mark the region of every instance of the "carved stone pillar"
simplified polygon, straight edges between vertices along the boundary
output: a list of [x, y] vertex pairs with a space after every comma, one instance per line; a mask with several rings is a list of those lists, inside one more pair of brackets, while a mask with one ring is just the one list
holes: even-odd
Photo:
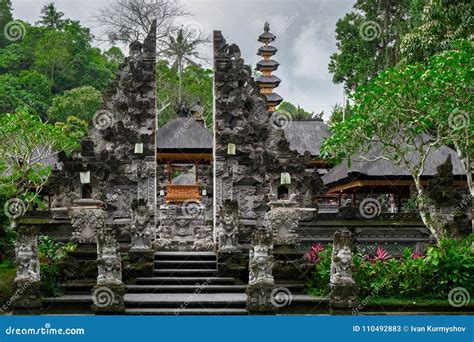
[[218, 268], [218, 272], [219, 276], [239, 276], [246, 266], [241, 265], [242, 255], [241, 249], [238, 246], [239, 229], [238, 206], [238, 202], [226, 199], [218, 212], [219, 216], [219, 227], [217, 228], [218, 250], [217, 256]]
[[354, 238], [352, 232], [347, 229], [336, 230], [334, 237], [331, 267], [330, 280], [330, 306], [334, 308], [349, 308], [357, 306], [357, 296], [359, 291], [359, 287], [356, 283], [353, 277], [353, 271], [355, 267], [353, 260], [353, 250]]
[[120, 248], [118, 241], [119, 231], [112, 226], [104, 225], [97, 235], [97, 264], [98, 270], [97, 285], [92, 289], [93, 303], [92, 309], [96, 311], [109, 312], [120, 312], [125, 310], [123, 297], [125, 293], [125, 288], [122, 282], [122, 266]]
[[14, 287], [16, 300], [14, 304], [15, 310], [23, 311], [25, 308], [29, 311], [41, 308], [42, 304], [41, 288], [40, 267], [38, 256], [38, 245], [37, 240], [38, 228], [34, 226], [21, 226], [16, 229], [17, 233], [17, 237], [15, 250], [16, 258], [16, 277], [14, 281]]
[[273, 261], [273, 236], [272, 231], [262, 228], [256, 231], [253, 237], [249, 255], [249, 283], [246, 290], [247, 296], [247, 309], [251, 312], [265, 312], [270, 313], [276, 309], [273, 304], [273, 291], [275, 288], [274, 279], [272, 273]]
[[150, 212], [147, 200], [141, 199], [134, 199], [131, 204], [132, 214], [132, 221], [130, 229], [131, 233], [131, 242], [130, 249], [128, 253], [131, 265], [130, 275], [134, 277], [145, 276], [149, 276], [153, 275], [154, 263], [154, 251], [152, 243], [152, 230]]

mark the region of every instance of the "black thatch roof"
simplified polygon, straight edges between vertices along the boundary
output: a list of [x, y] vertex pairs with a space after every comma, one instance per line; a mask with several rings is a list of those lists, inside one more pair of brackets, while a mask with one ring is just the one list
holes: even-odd
[[179, 117], [172, 120], [167, 123], [157, 131], [157, 148], [159, 152], [211, 152], [213, 148], [213, 138], [211, 133], [204, 127], [192, 118], [186, 117]]
[[285, 135], [290, 145], [289, 146], [291, 150], [294, 150], [303, 155], [307, 150], [313, 156], [320, 156], [320, 148], [323, 142], [330, 134], [327, 126], [323, 121], [317, 120], [293, 120], [284, 128]]
[[[336, 166], [329, 171], [322, 178], [324, 184], [330, 187], [349, 182], [354, 179], [378, 179], [411, 178], [410, 173], [389, 161], [384, 160], [366, 161], [359, 159], [353, 159], [349, 168], [347, 160]], [[425, 169], [422, 176], [429, 177], [437, 174], [437, 167], [445, 162], [449, 155], [451, 155], [454, 176], [462, 176], [466, 174], [462, 163], [454, 150], [446, 146], [441, 146], [440, 148], [430, 151], [425, 162]], [[378, 155], [382, 145], [375, 145], [370, 152], [366, 154], [366, 158], [373, 158]], [[414, 160], [418, 160], [417, 156], [413, 154], [411, 157]]]

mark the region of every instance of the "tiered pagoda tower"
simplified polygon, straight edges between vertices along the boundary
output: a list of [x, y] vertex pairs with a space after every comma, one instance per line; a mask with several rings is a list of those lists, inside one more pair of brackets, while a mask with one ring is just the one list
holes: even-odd
[[278, 87], [281, 81], [277, 76], [271, 74], [278, 69], [279, 63], [271, 58], [277, 53], [277, 48], [269, 44], [275, 40], [276, 36], [270, 32], [270, 25], [267, 21], [264, 25], [264, 32], [258, 37], [258, 41], [264, 44], [263, 46], [258, 49], [257, 55], [261, 56], [263, 59], [257, 63], [256, 70], [261, 71], [261, 76], [257, 78], [256, 83], [260, 89], [260, 92], [265, 95], [267, 102], [267, 110], [270, 112], [274, 112], [276, 106], [282, 102], [283, 98], [278, 94], [273, 92], [274, 88]]

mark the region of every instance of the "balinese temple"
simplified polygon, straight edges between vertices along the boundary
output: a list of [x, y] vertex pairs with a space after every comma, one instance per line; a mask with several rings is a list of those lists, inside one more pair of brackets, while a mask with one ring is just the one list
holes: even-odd
[[[204, 230], [208, 231], [212, 225], [213, 209], [212, 201], [213, 193], [213, 174], [212, 170], [213, 148], [213, 138], [211, 132], [204, 127], [203, 123], [190, 116], [190, 110], [184, 107], [179, 107], [176, 118], [168, 122], [157, 131], [157, 189], [158, 217], [159, 226], [157, 244], [159, 249], [166, 250], [198, 250], [204, 248], [201, 244]], [[212, 239], [212, 234], [204, 234], [207, 240]]]
[[277, 76], [271, 74], [278, 69], [279, 63], [271, 58], [278, 52], [277, 48], [269, 44], [275, 40], [276, 36], [270, 32], [270, 25], [267, 21], [264, 26], [264, 32], [258, 37], [258, 41], [264, 44], [263, 46], [258, 49], [257, 55], [261, 56], [263, 58], [257, 63], [256, 70], [261, 71], [261, 76], [256, 79], [256, 83], [259, 87], [262, 94], [264, 94], [267, 100], [267, 110], [270, 112], [274, 112], [276, 106], [282, 102], [283, 98], [278, 94], [273, 92], [274, 88], [278, 87], [281, 81]]

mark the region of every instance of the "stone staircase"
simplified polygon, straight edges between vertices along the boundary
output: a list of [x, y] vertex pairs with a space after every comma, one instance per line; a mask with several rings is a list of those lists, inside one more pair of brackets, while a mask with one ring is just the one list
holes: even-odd
[[124, 298], [126, 309], [125, 314], [136, 315], [241, 315], [247, 314], [246, 305], [245, 285], [240, 280], [230, 277], [217, 277], [217, 264], [216, 255], [211, 252], [156, 252], [155, 257], [155, 267], [153, 276], [136, 278], [126, 286], [127, 292]]

